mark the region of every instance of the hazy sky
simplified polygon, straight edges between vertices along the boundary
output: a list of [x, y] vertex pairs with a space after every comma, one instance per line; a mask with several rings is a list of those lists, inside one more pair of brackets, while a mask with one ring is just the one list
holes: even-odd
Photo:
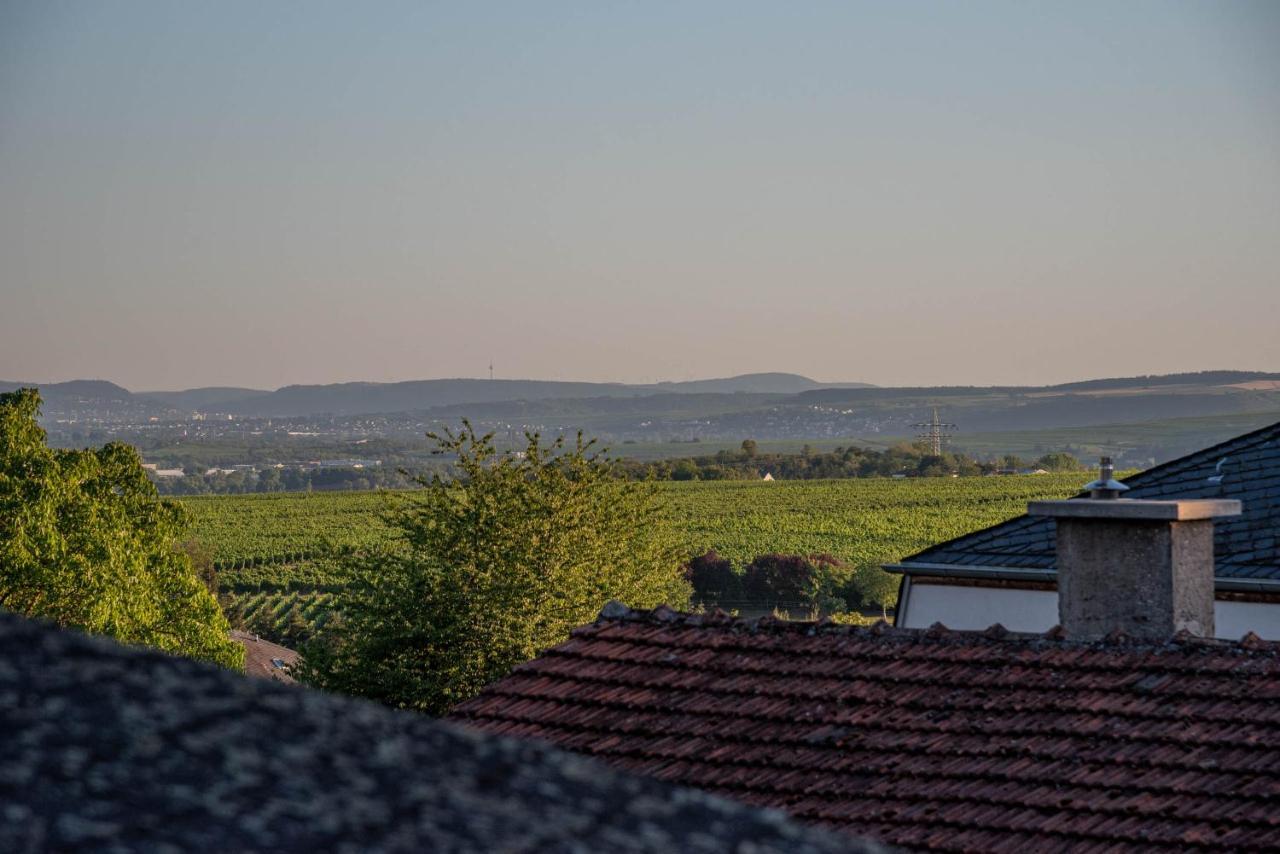
[[0, 2], [0, 380], [107, 378], [137, 390], [216, 384], [251, 385], [485, 375], [491, 357], [499, 377], [641, 381], [777, 370], [885, 384], [1027, 383], [1226, 367], [1280, 371], [1280, 3], [790, 3], [472, 3]]

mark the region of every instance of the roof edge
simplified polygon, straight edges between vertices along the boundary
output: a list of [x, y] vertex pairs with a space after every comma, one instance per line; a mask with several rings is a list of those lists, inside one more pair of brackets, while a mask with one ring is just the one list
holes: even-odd
[[841, 635], [860, 638], [874, 637], [919, 642], [964, 642], [1037, 644], [1052, 643], [1067, 647], [1103, 649], [1166, 649], [1192, 647], [1201, 649], [1259, 652], [1272, 656], [1280, 656], [1280, 641], [1263, 640], [1251, 631], [1238, 640], [1199, 637], [1183, 630], [1165, 640], [1136, 639], [1121, 632], [1114, 632], [1103, 639], [1088, 641], [1068, 638], [1060, 625], [1042, 633], [1014, 632], [997, 623], [983, 630], [956, 630], [937, 622], [926, 629], [899, 628], [881, 620], [870, 626], [842, 624], [826, 618], [816, 621], [790, 621], [770, 616], [748, 619], [732, 616], [718, 608], [706, 613], [681, 612], [664, 605], [648, 610], [631, 608], [612, 600], [604, 607], [594, 623], [573, 630], [572, 637], [589, 634], [609, 624], [641, 623], [658, 627], [711, 629], [759, 634]]

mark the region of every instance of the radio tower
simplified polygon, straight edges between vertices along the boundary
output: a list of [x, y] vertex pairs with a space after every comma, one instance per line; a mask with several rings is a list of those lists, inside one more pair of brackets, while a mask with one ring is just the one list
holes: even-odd
[[922, 431], [915, 438], [928, 443], [932, 456], [941, 456], [944, 447], [952, 437], [951, 433], [945, 431], [958, 430], [958, 425], [940, 422], [936, 406], [933, 410], [933, 416], [931, 422], [917, 423], [910, 426]]

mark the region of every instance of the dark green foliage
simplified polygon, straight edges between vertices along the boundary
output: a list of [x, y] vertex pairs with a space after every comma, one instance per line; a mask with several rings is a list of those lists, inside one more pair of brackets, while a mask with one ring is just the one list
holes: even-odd
[[778, 480], [799, 480], [865, 478], [898, 476], [919, 477], [938, 477], [995, 473], [1000, 467], [996, 462], [981, 462], [959, 453], [932, 454], [921, 445], [902, 442], [885, 450], [851, 447], [838, 447], [829, 452], [819, 453], [810, 445], [804, 445], [798, 454], [760, 453], [755, 440], [744, 440], [739, 453], [723, 450], [710, 455], [645, 462], [634, 460], [621, 460], [615, 465], [629, 477], [681, 481], [704, 480], [756, 480], [768, 473]]
[[848, 608], [884, 610], [896, 602], [898, 579], [874, 564], [851, 565], [830, 554], [768, 554], [758, 556], [739, 573], [729, 561], [710, 551], [690, 561], [684, 569], [698, 599], [704, 604], [776, 608], [799, 607], [824, 613], [841, 613]]
[[134, 448], [114, 442], [96, 450], [73, 451], [49, 449], [44, 431], [36, 423], [41, 398], [34, 389], [0, 394], [0, 607], [27, 616], [46, 618], [58, 624], [233, 667], [243, 667], [243, 649], [228, 638], [228, 626], [212, 593], [194, 572], [191, 559], [179, 546], [188, 518], [177, 503], [159, 500]]
[[558, 440], [548, 446], [531, 434], [522, 453], [498, 454], [489, 435], [480, 436], [466, 422], [461, 432], [432, 436], [441, 452], [455, 459], [456, 478], [423, 480], [421, 491], [403, 496], [391, 519], [399, 538], [388, 548], [349, 557], [353, 581], [339, 606], [344, 618], [341, 631], [326, 631], [305, 650], [304, 678], [322, 688], [365, 696], [396, 706], [439, 714], [519, 664], [566, 638], [573, 627], [589, 622], [610, 598], [638, 607], [687, 605], [689, 589], [680, 572], [680, 553], [654, 484], [625, 481], [579, 437], [573, 446]]
[[741, 577], [729, 560], [720, 557], [714, 549], [693, 558], [685, 565], [685, 576], [700, 600], [707, 602], [729, 602], [739, 600], [743, 594]]
[[743, 571], [743, 590], [749, 599], [762, 603], [781, 604], [808, 603], [810, 599], [815, 577], [815, 569], [812, 563], [801, 555], [766, 554], [756, 557]]

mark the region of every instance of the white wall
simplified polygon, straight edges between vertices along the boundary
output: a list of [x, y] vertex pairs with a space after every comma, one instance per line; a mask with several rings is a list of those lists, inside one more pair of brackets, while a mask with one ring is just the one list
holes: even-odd
[[[900, 605], [900, 625], [907, 628], [925, 628], [939, 622], [953, 629], [980, 630], [998, 622], [1011, 631], [1044, 632], [1058, 623], [1057, 593], [1053, 591], [957, 586], [938, 584], [909, 584], [906, 590], [907, 600], [905, 609]], [[1257, 603], [1218, 601], [1214, 604], [1216, 637], [1237, 640], [1249, 631], [1269, 640], [1280, 640], [1280, 603]]]
[[912, 584], [908, 585], [905, 614], [900, 601], [899, 610], [905, 620], [898, 624], [908, 628], [926, 628], [935, 623], [941, 623], [951, 629], [982, 630], [998, 622], [1010, 631], [1031, 632], [1044, 632], [1058, 623], [1057, 593], [1053, 591], [942, 585], [942, 584]]
[[1217, 601], [1215, 605], [1215, 633], [1217, 637], [1237, 640], [1250, 631], [1267, 640], [1280, 640], [1280, 604], [1247, 602]]

